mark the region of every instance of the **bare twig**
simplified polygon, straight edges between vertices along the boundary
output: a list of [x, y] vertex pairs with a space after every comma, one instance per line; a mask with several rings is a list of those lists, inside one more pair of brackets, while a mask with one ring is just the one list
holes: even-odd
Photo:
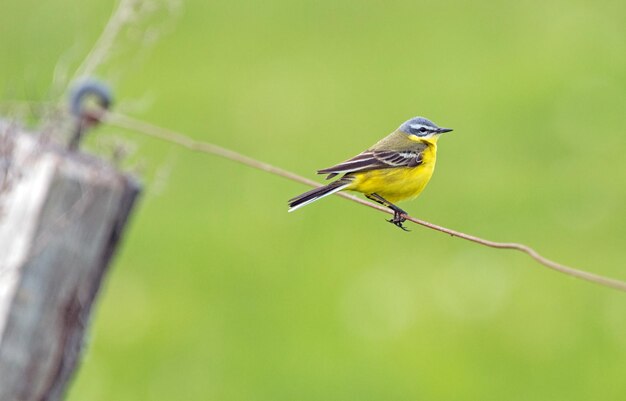
[[[167, 129], [117, 113], [107, 112], [102, 120], [110, 124], [179, 145], [191, 150], [218, 156], [307, 185], [315, 187], [322, 186], [317, 182], [291, 172], [257, 160], [228, 149], [209, 143], [198, 141], [177, 132]], [[507, 243], [491, 241], [440, 226], [407, 215], [403, 215], [407, 220], [434, 230], [489, 247], [501, 249], [511, 249], [520, 251], [527, 254], [541, 264], [549, 268], [568, 275], [591, 282], [626, 292], [626, 283], [618, 280], [576, 269], [553, 261], [542, 256], [535, 250], [527, 245], [516, 243]], [[371, 203], [355, 196], [344, 193], [337, 193], [337, 195], [385, 213], [393, 214], [390, 210], [382, 206]]]
[[[149, 47], [154, 44], [163, 33], [172, 27], [164, 25], [164, 21], [170, 25], [174, 22], [182, 6], [182, 0], [118, 0], [118, 4], [112, 13], [96, 42], [83, 60], [73, 76], [68, 82], [73, 83], [84, 78], [93, 78], [97, 70], [104, 64], [110, 61], [113, 56], [120, 56], [119, 44], [120, 40], [127, 40], [131, 38], [141, 43], [141, 47], [131, 55], [125, 58], [126, 69], [128, 69], [129, 59], [137, 61], [142, 53]], [[148, 23], [151, 17], [155, 24]], [[158, 29], [155, 25], [158, 20]], [[142, 23], [148, 24], [142, 27]]]
[[98, 66], [105, 61], [110, 50], [114, 43], [116, 38], [125, 25], [132, 21], [133, 17], [136, 0], [121, 0], [119, 4], [111, 16], [97, 41], [87, 56], [83, 61], [77, 70], [74, 77], [69, 81], [74, 82], [77, 78], [84, 77], [91, 77]]

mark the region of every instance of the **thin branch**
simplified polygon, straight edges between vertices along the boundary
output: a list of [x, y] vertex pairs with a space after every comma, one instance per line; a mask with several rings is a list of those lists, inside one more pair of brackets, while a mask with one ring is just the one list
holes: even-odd
[[117, 37], [126, 24], [132, 21], [136, 0], [120, 0], [119, 4], [111, 16], [96, 42], [94, 46], [90, 51], [77, 70], [74, 76], [69, 82], [74, 82], [81, 77], [91, 77], [98, 66], [105, 61]]
[[[307, 185], [315, 187], [321, 187], [319, 183], [291, 172], [257, 160], [228, 149], [209, 143], [194, 140], [188, 136], [139, 120], [117, 113], [107, 112], [102, 119], [109, 124], [137, 132], [172, 143], [179, 145], [191, 150], [218, 156]], [[573, 268], [553, 261], [542, 256], [535, 250], [527, 245], [516, 243], [507, 243], [491, 241], [440, 226], [407, 215], [403, 215], [407, 220], [431, 229], [489, 247], [501, 249], [511, 249], [520, 251], [527, 254], [541, 264], [556, 271], [594, 283], [626, 292], [626, 283], [621, 281]], [[390, 210], [382, 206], [371, 203], [355, 196], [344, 193], [337, 193], [336, 195], [388, 214], [393, 214]]]
[[[97, 70], [114, 56], [121, 56], [117, 44], [120, 40], [129, 39], [140, 41], [141, 45], [139, 51], [132, 55], [131, 60], [137, 61], [139, 55], [145, 53], [147, 47], [155, 43], [162, 34], [171, 28], [171, 25], [180, 14], [179, 10], [182, 6], [182, 0], [117, 0], [117, 4], [96, 41], [68, 82], [72, 84], [86, 78], [94, 78]], [[156, 24], [150, 24], [141, 28], [140, 23], [148, 21], [152, 17], [159, 25], [157, 30]], [[128, 56], [126, 60], [128, 65]]]

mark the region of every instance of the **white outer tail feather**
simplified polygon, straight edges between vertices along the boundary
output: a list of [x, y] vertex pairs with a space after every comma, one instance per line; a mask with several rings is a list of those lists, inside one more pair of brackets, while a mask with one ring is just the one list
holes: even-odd
[[309, 200], [289, 209], [288, 212], [291, 212], [316, 201], [330, 195], [342, 190], [351, 184], [349, 181], [348, 183], [347, 183], [336, 188], [327, 193], [324, 194], [320, 196]]

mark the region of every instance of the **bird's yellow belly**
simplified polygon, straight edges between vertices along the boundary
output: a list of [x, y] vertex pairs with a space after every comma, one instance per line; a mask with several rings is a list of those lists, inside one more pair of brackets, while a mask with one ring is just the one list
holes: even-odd
[[395, 168], [376, 170], [355, 174], [353, 184], [346, 189], [361, 192], [367, 194], [375, 193], [392, 203], [417, 197], [423, 191], [430, 179], [433, 173], [435, 164], [433, 160], [412, 168]]

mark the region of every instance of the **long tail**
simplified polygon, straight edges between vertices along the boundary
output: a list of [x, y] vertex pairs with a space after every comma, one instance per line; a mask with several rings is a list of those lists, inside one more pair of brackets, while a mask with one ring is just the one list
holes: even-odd
[[288, 211], [291, 212], [310, 203], [339, 191], [345, 188], [351, 184], [351, 182], [346, 180], [340, 179], [329, 184], [325, 186], [311, 190], [291, 199], [288, 201], [290, 208]]

